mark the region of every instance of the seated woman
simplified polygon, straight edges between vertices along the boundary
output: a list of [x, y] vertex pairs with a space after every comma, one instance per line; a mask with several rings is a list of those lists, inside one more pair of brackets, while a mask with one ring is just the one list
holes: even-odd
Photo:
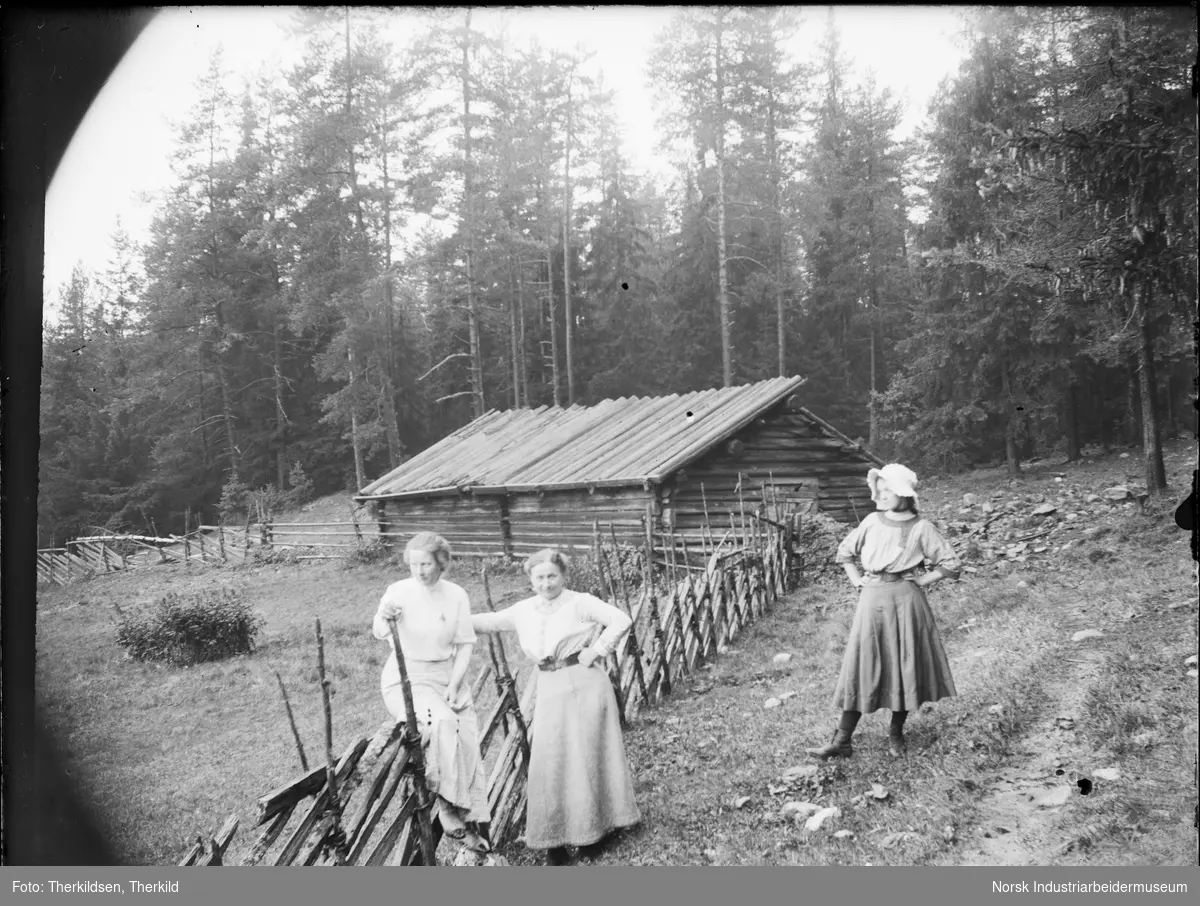
[[530, 848], [547, 850], [548, 864], [566, 864], [568, 845], [592, 847], [616, 829], [637, 824], [641, 818], [634, 797], [634, 785], [624, 749], [618, 704], [603, 662], [632, 624], [627, 614], [591, 595], [566, 589], [570, 561], [558, 551], [548, 548], [531, 555], [523, 566], [536, 594], [499, 612], [471, 615], [476, 632], [516, 631], [522, 650], [539, 664], [527, 785], [526, 842]]
[[[411, 687], [416, 716], [425, 746], [425, 765], [427, 786], [434, 795], [444, 833], [478, 853], [491, 849], [477, 824], [490, 820], [479, 743], [478, 719], [465, 678], [476, 637], [472, 627], [469, 598], [460, 586], [441, 578], [451, 559], [449, 544], [440, 536], [426, 531], [413, 537], [404, 549], [411, 576], [389, 586], [381, 600], [373, 622], [374, 637], [391, 642], [388, 620], [394, 617]], [[386, 707], [397, 721], [407, 720], [399, 670], [393, 650], [382, 671], [381, 688]]]

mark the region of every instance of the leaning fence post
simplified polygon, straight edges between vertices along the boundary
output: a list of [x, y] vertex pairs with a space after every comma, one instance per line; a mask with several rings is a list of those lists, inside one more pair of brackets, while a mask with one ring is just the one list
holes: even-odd
[[338, 789], [336, 767], [332, 745], [332, 723], [330, 683], [326, 676], [324, 652], [324, 642], [320, 620], [315, 620], [318, 651], [318, 669], [322, 695], [325, 724], [327, 794], [327, 813], [330, 823], [328, 833], [329, 845], [333, 850], [337, 865], [346, 863], [348, 856], [347, 842], [341, 824], [341, 805]]
[[222, 562], [226, 561], [225, 543], [223, 529], [223, 525], [219, 519], [217, 527], [218, 533], [219, 551]]
[[645, 519], [645, 551], [644, 564], [645, 576], [644, 583], [647, 590], [649, 607], [654, 629], [655, 654], [660, 666], [661, 676], [659, 684], [660, 696], [670, 694], [671, 686], [669, 666], [666, 660], [662, 625], [655, 588], [655, 575], [653, 555], [653, 540], [651, 518], [651, 512], [648, 507]]
[[432, 803], [425, 779], [424, 756], [412, 693], [395, 619], [391, 618], [388, 622], [393, 649], [397, 661], [406, 715], [405, 735], [413, 771], [414, 785], [418, 801], [417, 814], [418, 830], [424, 863], [428, 866], [436, 865], [435, 851], [430, 814]]

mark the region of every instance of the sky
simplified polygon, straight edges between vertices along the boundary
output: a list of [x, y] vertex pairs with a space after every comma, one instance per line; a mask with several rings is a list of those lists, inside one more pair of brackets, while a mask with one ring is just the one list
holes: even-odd
[[[289, 15], [286, 7], [174, 7], [161, 10], [126, 54], [81, 123], [46, 194], [45, 297], [53, 301], [78, 261], [94, 273], [103, 273], [111, 256], [110, 238], [119, 223], [138, 242], [146, 237], [159, 195], [173, 182], [170, 164], [176, 124], [185, 119], [195, 100], [195, 82], [207, 67], [211, 52], [220, 44], [226, 69], [250, 77], [263, 65], [294, 61], [294, 51], [279, 25]], [[673, 13], [670, 7], [623, 6], [491, 7], [473, 11], [473, 24], [486, 31], [505, 23], [515, 43], [536, 36], [544, 45], [595, 51], [594, 65], [602, 69], [624, 123], [625, 150], [635, 168], [650, 172], [662, 168], [652, 149], [654, 113], [651, 89], [645, 84], [644, 67], [654, 37]], [[954, 8], [922, 6], [805, 6], [793, 52], [797, 59], [812, 59], [831, 8], [855, 77], [873, 69], [877, 83], [909, 103], [901, 132], [909, 133], [921, 122], [929, 97], [962, 56], [953, 37], [959, 27]], [[397, 39], [405, 33], [399, 23]]]

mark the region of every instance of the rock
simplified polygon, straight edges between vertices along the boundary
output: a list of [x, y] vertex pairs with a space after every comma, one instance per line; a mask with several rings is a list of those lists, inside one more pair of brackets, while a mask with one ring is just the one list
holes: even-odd
[[1104, 768], [1098, 769], [1093, 772], [1093, 777], [1108, 781], [1114, 781], [1120, 778], [1120, 769], [1115, 768]]
[[1200, 674], [1196, 668], [1192, 668], [1187, 671], [1186, 675], [1191, 678], [1196, 679], [1200, 676]]
[[1027, 589], [1029, 586], [1028, 582], [1024, 581], [1018, 582], [1016, 587], [1019, 589]]
[[1093, 638], [1104, 638], [1106, 633], [1093, 629], [1088, 629], [1076, 632], [1072, 636], [1072, 641], [1077, 642]]
[[1057, 507], [1052, 504], [1044, 503], [1033, 510], [1032, 515], [1037, 516], [1043, 516], [1052, 514], [1057, 511]]
[[835, 807], [827, 807], [821, 809], [809, 817], [805, 823], [805, 830], [809, 832], [814, 832], [820, 829], [827, 820], [834, 818], [839, 814], [839, 809]]
[[995, 715], [1002, 715], [1004, 712], [1004, 706], [1001, 704], [994, 704], [988, 708], [988, 713]]
[[836, 839], [851, 839], [855, 836], [853, 832], [847, 829], [843, 829], [835, 832], [832, 836]]
[[963, 505], [969, 507], [974, 506], [980, 503], [978, 496], [972, 493], [967, 493], [963, 495]]
[[982, 512], [989, 514], [995, 512], [995, 507], [989, 502], [984, 502], [981, 507]]
[[1186, 667], [1197, 667], [1198, 658], [1196, 654], [1190, 656], [1185, 660], [1184, 665]]
[[1075, 719], [1072, 715], [1063, 715], [1056, 716], [1055, 721], [1056, 727], [1063, 730], [1072, 730], [1075, 726]]
[[780, 815], [786, 819], [796, 821], [807, 820], [807, 818], [821, 810], [820, 806], [804, 801], [788, 801], [781, 809]]
[[1089, 503], [1093, 503], [1098, 501], [1102, 498], [1098, 495], [1094, 494], [1088, 494], [1085, 498], [1085, 502]]
[[784, 652], [775, 655], [773, 658], [773, 663], [777, 665], [785, 664], [791, 661], [793, 657], [791, 653]]
[[1065, 514], [1065, 518], [1068, 522], [1072, 522], [1076, 521], [1079, 517], [1078, 513], [1073, 512]]
[[751, 797], [747, 796], [741, 796], [733, 800], [733, 807], [736, 809], [742, 809], [751, 801]]
[[1147, 731], [1130, 737], [1131, 741], [1144, 748], [1148, 748], [1152, 746], [1157, 739], [1157, 735], [1152, 731]]
[[729, 648], [724, 645], [719, 645], [716, 652], [720, 655], [724, 655], [729, 652]]
[[879, 783], [873, 783], [870, 792], [870, 796], [875, 799], [881, 801], [887, 799], [889, 795], [889, 791]]
[[1072, 788], [1064, 786], [1060, 786], [1036, 801], [1038, 808], [1050, 808], [1059, 807], [1066, 804], [1070, 797]]
[[798, 693], [792, 690], [782, 692], [777, 697], [782, 701], [786, 701], [794, 696]]
[[775, 697], [771, 697], [766, 700], [763, 705], [764, 709], [771, 709], [779, 707], [782, 703], [780, 699]]
[[1103, 499], [1118, 501], [1124, 500], [1131, 496], [1129, 489], [1124, 486], [1115, 486], [1106, 490], [1102, 493]]
[[816, 775], [818, 771], [817, 765], [804, 764], [791, 767], [786, 770], [782, 776], [785, 781], [792, 782]]
[[1118, 458], [1122, 459], [1129, 458], [1130, 456], [1129, 452], [1124, 452], [1120, 454]]
[[947, 842], [952, 843], [955, 841], [956, 835], [955, 828], [951, 825], [946, 825], [942, 830], [943, 839]]

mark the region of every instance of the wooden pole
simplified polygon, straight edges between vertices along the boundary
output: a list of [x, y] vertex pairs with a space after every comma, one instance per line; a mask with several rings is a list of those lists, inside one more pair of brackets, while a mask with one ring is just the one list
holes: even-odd
[[183, 540], [185, 568], [190, 568], [190, 561], [191, 557], [190, 550], [190, 542], [188, 538], [188, 534], [190, 526], [190, 506], [185, 509], [185, 521], [182, 540]]
[[335, 864], [345, 864], [348, 856], [347, 843], [340, 824], [341, 803], [339, 798], [336, 768], [332, 745], [332, 721], [330, 687], [325, 668], [324, 643], [320, 620], [316, 619], [315, 623], [318, 649], [318, 668], [322, 695], [325, 724], [326, 757], [327, 765], [328, 815], [331, 822], [329, 837], [334, 854]]
[[430, 813], [432, 802], [425, 778], [424, 756], [410, 684], [395, 619], [388, 619], [391, 640], [399, 671], [406, 716], [405, 738], [409, 749], [415, 790], [417, 797], [417, 819], [420, 842], [424, 864], [428, 866], [436, 865], [435, 848]]
[[[499, 639], [495, 646], [495, 654], [502, 672], [502, 694], [507, 695], [510, 707], [510, 713], [513, 717], [520, 735], [519, 742], [527, 766], [530, 755], [527, 727], [520, 706], [520, 701], [516, 691], [515, 679], [508, 664], [503, 641]], [[490, 591], [490, 586], [487, 579], [486, 563], [482, 569], [485, 594], [485, 601], [490, 612], [496, 612]], [[489, 633], [489, 644], [492, 641]]]
[[[634, 670], [642, 700], [646, 700], [647, 692], [642, 668], [640, 647], [637, 638], [635, 625], [631, 625], [629, 632], [630, 642], [630, 651], [634, 661]], [[615, 599], [617, 596], [617, 587], [618, 583], [607, 557], [607, 553], [603, 554], [603, 564], [608, 574], [609, 585]], [[626, 593], [622, 602], [627, 613], [632, 614], [632, 609]], [[616, 542], [615, 531], [610, 523], [610, 530], [613, 535], [614, 546]]]
[[308, 771], [308, 763], [301, 739], [296, 726], [292, 709], [279, 671], [274, 671], [282, 696], [288, 720], [298, 752], [303, 771]]
[[654, 628], [655, 650], [655, 658], [660, 664], [661, 677], [659, 687], [664, 695], [669, 694], [671, 689], [669, 666], [666, 661], [662, 622], [659, 611], [655, 583], [655, 574], [653, 552], [653, 540], [650, 508], [648, 506], [645, 527], [645, 550], [644, 567], [645, 575], [644, 582]]
[[219, 551], [222, 562], [226, 562], [226, 556], [225, 543], [223, 531], [223, 525], [218, 521], [218, 533]]

